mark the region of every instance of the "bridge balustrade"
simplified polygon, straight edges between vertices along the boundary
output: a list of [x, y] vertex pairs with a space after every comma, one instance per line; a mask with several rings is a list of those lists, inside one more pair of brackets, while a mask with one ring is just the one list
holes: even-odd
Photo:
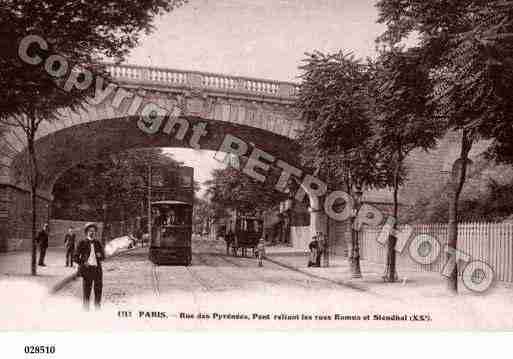
[[152, 83], [163, 85], [182, 87], [201, 88], [208, 90], [212, 90], [232, 92], [237, 92], [260, 95], [293, 99], [298, 95], [299, 88], [298, 84], [270, 80], [266, 80], [202, 72], [138, 66], [132, 65], [122, 65], [108, 64], [107, 69], [111, 76], [116, 80], [132, 83]]

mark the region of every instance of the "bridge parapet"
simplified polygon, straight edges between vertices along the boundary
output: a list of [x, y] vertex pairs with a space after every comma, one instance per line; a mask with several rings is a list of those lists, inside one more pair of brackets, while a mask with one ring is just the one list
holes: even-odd
[[[154, 106], [173, 113], [200, 118], [221, 124], [246, 127], [246, 132], [256, 129], [267, 131], [293, 140], [302, 126], [295, 105], [299, 85], [293, 83], [195, 71], [189, 71], [132, 65], [118, 65], [110, 63], [105, 66], [112, 78], [120, 87], [99, 96], [102, 100], [84, 103], [84, 107], [77, 110], [65, 108], [59, 110], [57, 121], [42, 121], [36, 135], [36, 141], [46, 138], [49, 144], [53, 141], [51, 135], [62, 130], [74, 127], [72, 133], [78, 134], [83, 130], [76, 126], [88, 124], [90, 126], [98, 121], [133, 117], [141, 114], [146, 106]], [[20, 128], [0, 126], [0, 185], [9, 185], [26, 189], [24, 177], [25, 165], [20, 156], [26, 149], [25, 137]], [[126, 92], [124, 88], [140, 89], [135, 96]], [[45, 192], [44, 198], [48, 197]]]
[[292, 101], [296, 99], [300, 87], [295, 83], [235, 76], [204, 72], [194, 71], [187, 71], [181, 70], [133, 65], [123, 65], [107, 64], [107, 70], [114, 79], [118, 81], [139, 86], [144, 85], [152, 85], [170, 87], [193, 89], [201, 89], [213, 91], [238, 93], [243, 94], [278, 98]]

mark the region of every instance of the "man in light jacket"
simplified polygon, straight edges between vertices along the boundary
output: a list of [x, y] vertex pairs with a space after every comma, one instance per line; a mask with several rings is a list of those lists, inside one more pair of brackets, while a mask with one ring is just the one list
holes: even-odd
[[95, 302], [95, 306], [98, 310], [101, 305], [102, 292], [103, 288], [103, 283], [102, 262], [105, 258], [105, 253], [103, 245], [97, 238], [98, 226], [94, 223], [87, 223], [84, 228], [86, 239], [80, 241], [76, 249], [75, 260], [79, 266], [79, 274], [83, 279], [83, 305], [85, 310], [89, 310], [91, 291], [94, 287]]

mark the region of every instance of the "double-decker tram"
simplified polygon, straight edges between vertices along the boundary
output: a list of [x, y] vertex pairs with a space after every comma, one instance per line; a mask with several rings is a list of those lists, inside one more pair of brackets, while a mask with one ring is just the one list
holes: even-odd
[[164, 200], [152, 203], [152, 210], [156, 216], [153, 223], [150, 243], [149, 256], [150, 261], [159, 265], [182, 265], [186, 266], [190, 265], [192, 257], [191, 245], [192, 227], [192, 204], [185, 202], [173, 200]]

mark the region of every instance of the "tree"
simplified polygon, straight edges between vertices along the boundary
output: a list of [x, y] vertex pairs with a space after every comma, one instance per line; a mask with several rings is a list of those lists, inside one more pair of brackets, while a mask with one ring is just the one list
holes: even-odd
[[215, 218], [215, 208], [213, 204], [208, 200], [200, 198], [195, 198], [194, 202], [193, 217], [193, 227], [195, 232], [203, 233], [205, 229], [211, 230], [210, 226]]
[[[54, 187], [55, 206], [54, 211], [61, 218], [73, 219], [78, 217], [89, 218], [89, 220], [101, 220], [105, 217], [112, 221], [122, 220], [139, 216], [146, 211], [147, 205], [148, 171], [148, 164], [152, 163], [153, 173], [161, 173], [162, 181], [161, 186], [153, 186], [152, 192], [157, 195], [171, 195], [179, 185], [176, 171], [182, 164], [173, 159], [170, 155], [162, 153], [161, 149], [144, 148], [142, 149], [135, 149], [90, 160], [80, 164], [67, 171], [62, 177], [58, 179]], [[88, 210], [80, 209], [84, 205], [88, 206]], [[107, 213], [103, 212], [106, 204]]]
[[236, 168], [229, 166], [227, 168], [214, 170], [212, 174], [213, 178], [205, 183], [210, 201], [218, 208], [214, 211], [218, 212], [223, 208], [230, 208], [249, 215], [259, 215], [280, 203], [281, 201], [287, 199], [286, 195], [276, 190], [273, 186], [275, 182], [273, 177], [269, 175], [266, 182], [262, 183], [252, 178]]
[[[458, 220], [462, 222], [478, 222], [482, 221], [495, 222], [501, 222], [505, 220], [510, 220], [513, 212], [513, 168], [509, 165], [498, 165], [494, 162], [482, 157], [473, 166], [471, 174], [468, 178], [461, 196], [459, 206], [460, 210]], [[443, 188], [426, 198], [421, 199], [406, 213], [406, 220], [410, 223], [447, 223], [449, 205], [444, 195], [447, 191]]]
[[42, 121], [58, 121], [57, 110], [66, 106], [75, 111], [90, 93], [76, 89], [65, 91], [61, 88], [64, 79], [50, 77], [43, 68], [43, 62], [38, 66], [33, 66], [21, 60], [18, 56], [18, 48], [21, 40], [28, 35], [38, 35], [46, 40], [49, 48], [47, 52], [32, 46], [27, 50], [32, 54], [38, 53], [43, 60], [51, 54], [61, 54], [69, 64], [68, 75], [75, 65], [88, 69], [107, 77], [99, 60], [105, 57], [121, 61], [131, 48], [136, 47], [141, 31], [149, 32], [152, 28], [153, 17], [184, 3], [180, 0], [145, 0], [141, 1], [123, 0], [105, 2], [100, 0], [86, 2], [65, 0], [47, 1], [8, 0], [3, 2], [0, 14], [2, 20], [0, 31], [3, 51], [0, 57], [0, 77], [4, 81], [0, 100], [0, 121], [5, 124], [19, 128], [24, 132], [27, 142], [28, 168], [31, 197], [32, 215], [32, 250], [31, 273], [36, 275], [35, 247], [36, 227], [36, 207], [37, 189], [39, 184], [37, 162], [34, 145], [36, 134]]
[[[317, 175], [325, 182], [330, 190], [343, 189], [354, 197], [354, 194], [373, 187], [382, 187], [389, 182], [389, 176], [379, 157], [379, 153], [370, 141], [372, 135], [368, 107], [369, 109], [368, 85], [370, 78], [367, 66], [356, 60], [352, 55], [341, 52], [330, 54], [315, 52], [306, 55], [305, 63], [299, 68], [302, 70], [300, 91], [296, 104], [302, 112], [302, 118], [305, 125], [298, 139], [302, 146], [301, 158], [303, 165], [314, 170]], [[349, 257], [351, 272], [354, 277], [361, 277], [360, 269], [357, 233], [354, 229], [354, 216], [351, 220], [351, 248]]]
[[[461, 192], [467, 176], [470, 152], [475, 142], [483, 138], [494, 139], [497, 146], [495, 151], [491, 151], [492, 155], [500, 153], [501, 144], [508, 146], [511, 142], [511, 118], [512, 101], [511, 94], [513, 68], [512, 59], [513, 2], [509, 1], [447, 0], [439, 1], [436, 7], [427, 1], [415, 0], [406, 2], [394, 0], [381, 0], [378, 4], [380, 15], [379, 21], [387, 24], [387, 29], [380, 39], [396, 43], [416, 32], [419, 37], [419, 47], [423, 50], [425, 62], [430, 68], [430, 74], [434, 83], [431, 100], [436, 106], [436, 116], [444, 120], [447, 130], [460, 132], [460, 155], [453, 168], [452, 178], [448, 190], [449, 194], [448, 245], [454, 252], [457, 248], [458, 205]], [[457, 293], [458, 285], [457, 275], [458, 269], [457, 262], [449, 278], [449, 288]], [[448, 253], [449, 259], [455, 253]]]
[[85, 94], [77, 91], [65, 92], [58, 89], [53, 81], [49, 81], [33, 87], [31, 91], [20, 93], [16, 100], [24, 102], [17, 107], [16, 112], [10, 113], [8, 118], [4, 113], [0, 115], [0, 120], [3, 125], [20, 129], [23, 133], [27, 142], [27, 147], [24, 159], [24, 168], [30, 188], [31, 216], [32, 249], [31, 264], [31, 271], [32, 275], [36, 275], [36, 211], [37, 193], [40, 175], [37, 160], [35, 146], [36, 134], [43, 120], [52, 121], [57, 120], [57, 109], [61, 108], [66, 106], [73, 110], [81, 107]]
[[[421, 52], [414, 48], [405, 51], [399, 48], [393, 48], [382, 52], [373, 67], [373, 78], [371, 85], [373, 95], [372, 120], [375, 144], [386, 160], [387, 165], [393, 175], [392, 187], [393, 191], [393, 213], [394, 221], [393, 228], [397, 230], [398, 220], [398, 194], [399, 188], [406, 175], [404, 160], [415, 149], [420, 148], [427, 150], [435, 146], [437, 137], [442, 133], [440, 121], [433, 116], [432, 106], [426, 102], [431, 91], [431, 83], [429, 79], [429, 69], [422, 62]], [[387, 249], [387, 260], [383, 279], [388, 282], [393, 282], [397, 281], [396, 262], [396, 252], [395, 248], [397, 239], [392, 232], [388, 238]]]

